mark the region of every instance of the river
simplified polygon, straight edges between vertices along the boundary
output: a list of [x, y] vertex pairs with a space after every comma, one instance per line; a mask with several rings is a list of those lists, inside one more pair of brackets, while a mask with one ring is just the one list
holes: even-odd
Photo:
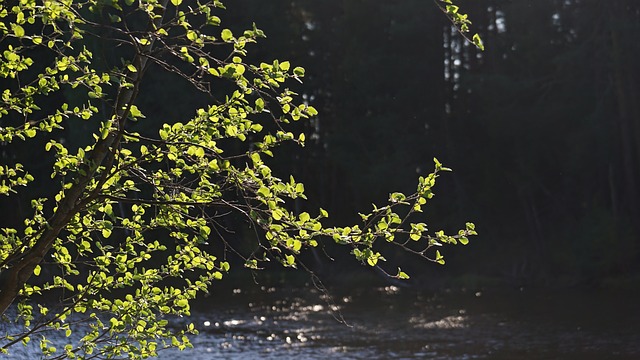
[[202, 333], [193, 339], [194, 348], [183, 352], [169, 351], [161, 354], [160, 359], [325, 359], [329, 358], [358, 359], [640, 359], [640, 295], [602, 290], [560, 289], [556, 290], [510, 289], [424, 293], [392, 286], [385, 286], [365, 291], [333, 290], [330, 298], [314, 288], [262, 288], [258, 291], [233, 290], [224, 301], [202, 302], [196, 307], [192, 318]]
[[[161, 351], [158, 358], [170, 360], [239, 359], [470, 359], [640, 359], [640, 292], [597, 289], [492, 289], [425, 292], [392, 286], [370, 287], [366, 290], [350, 288], [335, 288], [326, 293], [311, 285], [303, 287], [271, 287], [256, 285], [252, 287], [214, 289], [212, 295], [194, 304], [191, 317], [178, 320], [177, 327], [192, 321], [201, 333], [191, 339], [195, 348], [179, 351], [174, 349]], [[9, 359], [34, 359], [32, 350], [17, 346]]]

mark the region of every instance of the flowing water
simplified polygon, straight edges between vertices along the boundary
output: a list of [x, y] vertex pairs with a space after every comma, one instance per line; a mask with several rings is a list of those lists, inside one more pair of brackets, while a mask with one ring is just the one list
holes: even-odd
[[[193, 306], [192, 316], [178, 321], [195, 323], [201, 334], [192, 338], [194, 348], [183, 351], [167, 350], [160, 351], [160, 359], [181, 360], [222, 359], [523, 359], [640, 359], [640, 294], [599, 290], [494, 290], [423, 293], [409, 289], [386, 286], [367, 290], [347, 289], [331, 289], [330, 297], [312, 286], [296, 288], [257, 286], [251, 289], [217, 290], [211, 297], [203, 299]], [[25, 348], [12, 353], [9, 358], [34, 359]]]
[[604, 291], [557, 290], [531, 291], [526, 289], [493, 291], [463, 291], [430, 295], [390, 286], [367, 291], [332, 291], [331, 300], [313, 288], [295, 289], [264, 288], [260, 291], [247, 294], [237, 288], [226, 302], [201, 303], [196, 309], [192, 319], [202, 333], [193, 339], [194, 349], [182, 352], [172, 351], [161, 354], [161, 359], [325, 359], [329, 358], [352, 359], [640, 359], [640, 296]]

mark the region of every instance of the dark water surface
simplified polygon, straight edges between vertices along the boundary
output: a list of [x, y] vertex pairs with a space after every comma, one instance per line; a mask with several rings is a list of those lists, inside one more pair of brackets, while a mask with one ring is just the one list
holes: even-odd
[[388, 286], [365, 291], [331, 290], [333, 302], [313, 287], [295, 289], [283, 288], [266, 288], [250, 291], [236, 289], [230, 294], [218, 294], [196, 305], [191, 319], [202, 332], [192, 339], [194, 349], [183, 351], [165, 351], [160, 354], [160, 359], [325, 359], [329, 358], [356, 359], [640, 359], [640, 294], [602, 290], [531, 290], [527, 289], [442, 292], [434, 295]]

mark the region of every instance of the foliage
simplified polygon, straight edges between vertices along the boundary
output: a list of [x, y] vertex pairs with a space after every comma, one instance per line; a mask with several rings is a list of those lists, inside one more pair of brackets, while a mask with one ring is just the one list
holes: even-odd
[[471, 25], [468, 14], [460, 12], [459, 6], [454, 4], [451, 0], [438, 0], [436, 3], [440, 8], [448, 17], [452, 23], [458, 30], [461, 35], [468, 41], [473, 43], [479, 50], [484, 50], [484, 45], [480, 36], [478, 33], [474, 33], [472, 37], [470, 38], [465, 34], [469, 32], [469, 25]]
[[[3, 226], [0, 233], [0, 269], [1, 273], [0, 312], [25, 329], [21, 332], [1, 334], [3, 352], [8, 352], [12, 345], [37, 341], [44, 356], [52, 358], [146, 358], [167, 347], [189, 348], [188, 335], [197, 332], [192, 324], [178, 331], [169, 327], [170, 315], [190, 315], [190, 302], [231, 269], [226, 252], [235, 250], [248, 268], [260, 269], [266, 261], [274, 260], [286, 267], [301, 266], [296, 256], [327, 238], [346, 247], [359, 262], [381, 268], [384, 255], [378, 251], [379, 242], [394, 244], [421, 257], [443, 264], [443, 256], [432, 247], [466, 242], [476, 232], [470, 222], [454, 236], [427, 233], [427, 224], [413, 219], [432, 196], [438, 172], [448, 170], [436, 160], [434, 172], [420, 178], [415, 194], [391, 193], [388, 204], [361, 215], [362, 224], [331, 228], [321, 223], [329, 214], [321, 208], [317, 214], [291, 211], [293, 200], [306, 198], [303, 184], [288, 176], [284, 180], [274, 174], [268, 164], [278, 146], [288, 141], [304, 145], [306, 135], [289, 131], [291, 123], [317, 115], [316, 109], [301, 100], [290, 87], [305, 76], [305, 70], [283, 59], [254, 64], [247, 62], [248, 47], [265, 34], [255, 26], [239, 33], [222, 27], [220, 1], [189, 3], [178, 0], [49, 1], [42, 3], [24, 0], [14, 5], [0, 2], [3, 56], [0, 73], [5, 84], [0, 105], [0, 140], [8, 149], [24, 142], [43, 158], [50, 159], [51, 169], [47, 186], [56, 189], [50, 196], [30, 198], [33, 214], [20, 225]], [[146, 71], [175, 73], [194, 90], [210, 95], [210, 103], [179, 119], [146, 118], [141, 89]], [[35, 173], [29, 171], [29, 164], [11, 163], [0, 166], [2, 196], [29, 196]], [[237, 235], [228, 232], [224, 220], [237, 213], [251, 225], [257, 247], [249, 255], [237, 250]], [[66, 144], [64, 131], [88, 122], [94, 129], [79, 147]], [[112, 48], [119, 61], [96, 57], [96, 51]], [[48, 339], [59, 330], [68, 340], [58, 348]], [[403, 280], [409, 275], [399, 269], [388, 275]], [[16, 315], [6, 311], [18, 299]], [[58, 300], [51, 305], [45, 299], [52, 296]]]

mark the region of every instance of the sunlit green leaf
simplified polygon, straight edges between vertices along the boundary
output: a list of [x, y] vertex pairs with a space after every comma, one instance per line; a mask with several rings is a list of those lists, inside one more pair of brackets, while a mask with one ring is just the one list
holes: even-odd
[[223, 41], [230, 41], [233, 39], [233, 35], [232, 31], [228, 29], [224, 29], [221, 33], [221, 37]]
[[25, 36], [25, 32], [24, 28], [20, 25], [16, 24], [11, 24], [12, 29], [15, 36], [20, 38]]

